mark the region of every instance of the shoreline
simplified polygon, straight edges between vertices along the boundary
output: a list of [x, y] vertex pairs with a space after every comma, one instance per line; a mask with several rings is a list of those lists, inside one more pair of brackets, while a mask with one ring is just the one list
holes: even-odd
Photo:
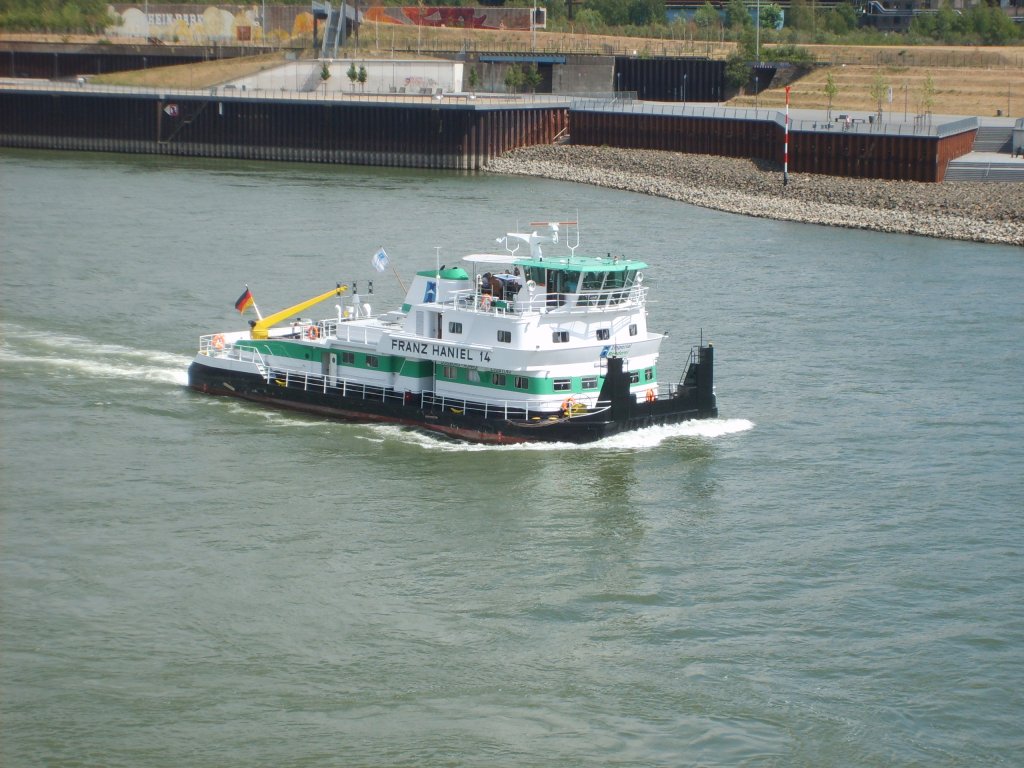
[[780, 166], [753, 160], [660, 151], [565, 145], [537, 146], [514, 150], [490, 161], [485, 170], [495, 173], [532, 176], [586, 184], [662, 197], [714, 210], [777, 220], [997, 244], [1024, 246], [1024, 184], [995, 182], [919, 183], [790, 173], [788, 185], [783, 186]]

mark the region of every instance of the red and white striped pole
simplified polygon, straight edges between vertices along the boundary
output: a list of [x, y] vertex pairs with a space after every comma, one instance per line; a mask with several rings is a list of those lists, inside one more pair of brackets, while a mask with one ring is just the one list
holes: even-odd
[[785, 126], [784, 143], [784, 178], [783, 180], [784, 186], [788, 185], [788, 154], [789, 132], [789, 114], [790, 92], [790, 86], [785, 86], [786, 100]]

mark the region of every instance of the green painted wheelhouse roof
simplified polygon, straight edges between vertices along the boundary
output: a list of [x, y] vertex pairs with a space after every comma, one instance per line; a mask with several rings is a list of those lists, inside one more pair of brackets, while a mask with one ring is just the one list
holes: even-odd
[[620, 272], [640, 270], [648, 268], [648, 264], [639, 260], [619, 258], [615, 259], [607, 257], [576, 256], [572, 257], [546, 257], [542, 259], [520, 259], [515, 262], [516, 266], [544, 269], [552, 269], [584, 273], [591, 272]]
[[448, 267], [440, 270], [440, 273], [436, 270], [423, 270], [416, 273], [417, 275], [430, 278], [439, 277], [442, 279], [463, 280], [469, 280], [469, 275], [462, 267]]

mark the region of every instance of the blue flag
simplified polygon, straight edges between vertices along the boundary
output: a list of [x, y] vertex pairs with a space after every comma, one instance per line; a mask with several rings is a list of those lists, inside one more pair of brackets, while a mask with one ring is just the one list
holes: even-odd
[[388, 255], [384, 249], [380, 248], [374, 255], [371, 262], [376, 271], [380, 272], [384, 272], [389, 264], [389, 259]]

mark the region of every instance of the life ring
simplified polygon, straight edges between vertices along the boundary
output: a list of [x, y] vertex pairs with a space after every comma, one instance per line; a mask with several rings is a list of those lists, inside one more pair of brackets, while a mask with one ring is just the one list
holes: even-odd
[[481, 310], [487, 311], [491, 308], [492, 298], [491, 294], [483, 294], [481, 298]]
[[646, 392], [646, 402], [652, 403], [656, 400], [657, 396], [656, 392], [653, 388], [649, 388]]
[[224, 349], [225, 345], [225, 337], [221, 334], [217, 334], [213, 336], [211, 341], [211, 345], [215, 350], [220, 351]]
[[316, 340], [320, 338], [321, 333], [319, 327], [314, 325], [312, 325], [306, 328], [305, 334], [308, 340]]
[[562, 403], [561, 408], [563, 415], [567, 417], [571, 417], [583, 412], [586, 410], [586, 406], [576, 400], [574, 396], [570, 396]]

